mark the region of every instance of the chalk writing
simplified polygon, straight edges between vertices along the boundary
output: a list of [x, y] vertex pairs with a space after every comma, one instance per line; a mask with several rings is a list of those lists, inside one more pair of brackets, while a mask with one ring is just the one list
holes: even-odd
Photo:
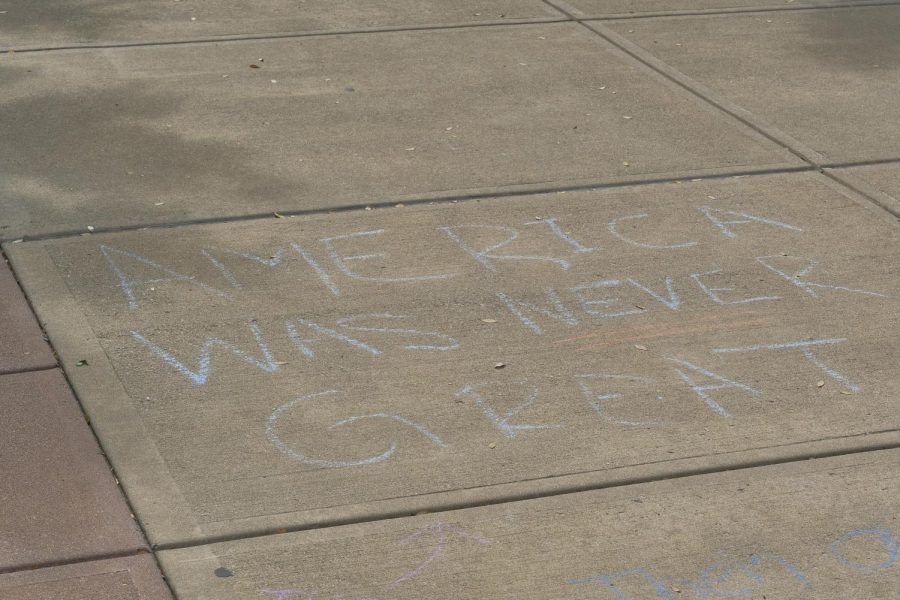
[[151, 341], [141, 333], [137, 331], [130, 331], [132, 337], [182, 375], [197, 385], [205, 385], [212, 370], [212, 351], [218, 348], [226, 350], [242, 361], [268, 373], [279, 371], [279, 366], [269, 349], [268, 345], [255, 321], [251, 321], [248, 326], [256, 341], [261, 358], [256, 357], [230, 342], [225, 341], [217, 337], [208, 337], [201, 347], [196, 369], [192, 369], [186, 365], [172, 353]]
[[481, 409], [491, 422], [508, 438], [515, 438], [519, 431], [527, 430], [550, 429], [562, 427], [558, 424], [511, 424], [510, 420], [529, 407], [538, 399], [539, 391], [535, 386], [530, 386], [525, 400], [508, 411], [502, 414], [490, 406], [478, 390], [479, 385], [466, 384], [456, 395], [456, 397], [468, 396], [474, 400], [476, 406]]
[[351, 324], [358, 320], [365, 319], [388, 320], [394, 321], [406, 319], [406, 316], [383, 313], [347, 317], [337, 320], [338, 326], [354, 331], [419, 336], [429, 338], [437, 338], [443, 344], [427, 344], [423, 343], [413, 344], [406, 344], [402, 347], [408, 350], [448, 351], [459, 348], [460, 344], [456, 339], [440, 333], [432, 332], [424, 332], [413, 329], [399, 328], [370, 327]]
[[[508, 227], [488, 225], [459, 225], [455, 226], [438, 228], [452, 240], [456, 242], [462, 250], [472, 257], [487, 270], [493, 272], [498, 271], [494, 261], [531, 261], [546, 262], [558, 265], [562, 270], [568, 270], [571, 266], [568, 260], [553, 257], [530, 255], [498, 255], [493, 253], [518, 239], [519, 235], [518, 230]], [[460, 236], [459, 231], [468, 229], [474, 230], [502, 232], [506, 234], [507, 238], [499, 242], [491, 244], [480, 250], [473, 247]]]
[[[278, 424], [283, 415], [298, 406], [316, 398], [338, 394], [338, 390], [330, 390], [302, 396], [280, 406], [268, 417], [266, 425], [266, 434], [270, 442], [280, 451], [291, 458], [303, 463], [326, 468], [336, 468], [375, 464], [389, 459], [397, 449], [397, 442], [391, 442], [389, 448], [382, 453], [362, 458], [350, 460], [340, 460], [317, 458], [306, 455], [294, 449], [284, 442], [278, 432]], [[399, 423], [416, 431], [440, 448], [447, 446], [440, 438], [425, 427], [411, 420], [401, 416], [381, 413], [367, 415], [354, 416], [340, 420], [333, 424], [331, 428], [339, 427], [361, 421], [374, 419], [391, 421]]]
[[[896, 564], [900, 555], [900, 543], [889, 529], [883, 528], [870, 528], [866, 529], [856, 529], [848, 532], [832, 543], [831, 548], [832, 555], [843, 565], [855, 571], [866, 573], [872, 573], [889, 568]], [[885, 557], [881, 563], [862, 563], [850, 560], [844, 555], [844, 546], [854, 540], [877, 540], [877, 544], [882, 547]]]
[[722, 299], [718, 292], [729, 292], [735, 289], [731, 287], [711, 287], [701, 281], [701, 277], [705, 277], [722, 273], [722, 269], [716, 269], [702, 273], [695, 273], [690, 276], [705, 293], [717, 304], [723, 305], [736, 304], [743, 304], [762, 301], [775, 300], [781, 299], [777, 296], [760, 296], [749, 298], [727, 301]]
[[[116, 249], [101, 243], [98, 248], [117, 277], [119, 286], [125, 296], [129, 308], [133, 310], [138, 308], [139, 304], [135, 291], [138, 286], [156, 284], [167, 281], [179, 281], [189, 283], [217, 296], [224, 297], [228, 295], [223, 291], [196, 280], [194, 276], [183, 274], [168, 268], [132, 252]], [[128, 275], [118, 262], [114, 260], [113, 255], [128, 258], [167, 276], [144, 279], [139, 279]]]
[[[786, 598], [793, 597], [802, 590], [814, 590], [814, 584], [796, 565], [780, 555], [770, 552], [755, 552], [745, 559], [714, 563], [704, 568], [696, 578], [680, 578], [656, 575], [646, 565], [566, 581], [570, 585], [583, 585], [598, 586], [598, 591], [606, 592], [602, 597], [617, 600], [629, 600], [638, 596], [645, 599], [648, 592], [664, 600], [674, 600], [683, 597], [682, 591], [689, 590], [699, 599], [748, 596], [773, 598], [773, 590], [783, 593]], [[884, 528], [853, 529], [831, 543], [831, 554], [843, 566], [853, 571], [869, 574], [892, 568], [898, 561], [898, 542], [891, 530]], [[843, 545], [862, 540], [882, 553], [881, 562], [861, 563], [846, 559]]]
[[[336, 296], [340, 296], [340, 290], [329, 274], [313, 256], [301, 246], [295, 242], [288, 242], [288, 248], [305, 261], [307, 265], [311, 268], [330, 292]], [[288, 249], [283, 247], [267, 258], [262, 257], [247, 253], [238, 252], [231, 250], [218, 250], [217, 252], [245, 259], [270, 268], [279, 266], [285, 262]], [[232, 270], [227, 268], [223, 262], [213, 255], [213, 249], [202, 249], [201, 254], [207, 258], [222, 274], [225, 279], [235, 288], [239, 289], [243, 287]]]
[[[585, 398], [600, 417], [612, 423], [629, 427], [652, 427], [660, 424], [655, 421], [635, 421], [612, 416], [607, 409], [608, 405], [615, 401], [623, 400], [624, 395], [618, 392], [598, 394], [593, 390], [592, 385], [596, 380], [609, 381], [624, 381], [652, 383], [652, 379], [633, 375], [611, 374], [584, 374], [575, 376]], [[656, 400], [663, 401], [664, 397], [656, 395]]]
[[641, 219], [645, 219], [650, 216], [644, 212], [638, 214], [628, 215], [617, 218], [609, 222], [607, 227], [609, 232], [618, 239], [630, 245], [642, 248], [651, 249], [674, 249], [691, 247], [697, 245], [698, 241], [690, 241], [671, 244], [653, 244], [642, 242], [626, 236], [619, 230], [619, 223], [626, 221], [631, 221]]
[[520, 321], [537, 335], [543, 335], [543, 328], [530, 318], [525, 311], [538, 313], [562, 322], [570, 326], [578, 325], [578, 321], [571, 312], [562, 302], [557, 292], [552, 288], [546, 288], [544, 292], [547, 299], [550, 304], [550, 308], [540, 306], [519, 300], [514, 299], [503, 292], [498, 292], [497, 296]]
[[417, 577], [431, 564], [443, 556], [450, 539], [450, 533], [461, 539], [471, 540], [480, 545], [487, 545], [492, 542], [478, 533], [470, 533], [456, 525], [440, 522], [436, 522], [416, 531], [400, 541], [400, 545], [407, 545], [412, 541], [426, 535], [432, 535], [435, 539], [435, 545], [427, 557], [414, 568], [398, 578], [389, 585], [387, 589], [392, 589]]
[[761, 392], [745, 384], [739, 383], [689, 362], [673, 357], [667, 359], [693, 372], [704, 376], [718, 383], [699, 384], [686, 372], [679, 369], [674, 369], [680, 378], [716, 413], [724, 417], [728, 417], [732, 415], [714, 399], [707, 392], [726, 389], [736, 389], [753, 396], [760, 396]]
[[852, 392], [859, 392], [861, 388], [847, 377], [828, 366], [811, 351], [811, 347], [837, 344], [848, 341], [845, 337], [825, 339], [805, 340], [771, 344], [762, 344], [753, 346], [732, 348], [722, 348], [712, 349], [713, 353], [742, 353], [763, 350], [799, 350], [806, 360], [824, 372], [827, 376], [840, 383]]
[[573, 247], [575, 253], [590, 253], [598, 248], [592, 247], [587, 247], [583, 245], [562, 229], [555, 218], [545, 218], [534, 221], [526, 222], [525, 225], [528, 226], [539, 224], [546, 224], [555, 235]]
[[[799, 257], [767, 256], [762, 256], [755, 259], [759, 263], [772, 272], [777, 274], [799, 288], [812, 297], [819, 297], [818, 292], [812, 288], [837, 290], [846, 292], [877, 297], [887, 297], [885, 294], [818, 282], [814, 282], [800, 279], [807, 275], [818, 265], [817, 261], [807, 259]], [[791, 273], [769, 263], [776, 261], [787, 262], [803, 261], [803, 267]]]
[[[762, 217], [734, 211], [708, 207], [699, 207], [698, 210], [705, 215], [707, 219], [715, 225], [720, 231], [723, 236], [730, 238], [736, 238], [737, 234], [727, 226], [731, 225], [752, 223], [754, 222], [766, 224], [793, 231], [802, 232], [803, 230], [799, 227], [778, 221]], [[738, 217], [738, 219], [726, 221], [720, 219], [715, 215], [728, 215], [734, 217]]]
[[381, 252], [357, 255], [341, 255], [335, 247], [334, 242], [341, 240], [349, 240], [379, 236], [384, 233], [383, 229], [357, 232], [345, 235], [323, 238], [319, 240], [325, 247], [330, 258], [338, 270], [348, 277], [356, 280], [378, 282], [416, 282], [446, 279], [454, 276], [450, 274], [434, 274], [400, 277], [376, 277], [362, 275], [352, 270], [347, 263], [351, 261], [361, 261], [386, 257], [385, 253]]

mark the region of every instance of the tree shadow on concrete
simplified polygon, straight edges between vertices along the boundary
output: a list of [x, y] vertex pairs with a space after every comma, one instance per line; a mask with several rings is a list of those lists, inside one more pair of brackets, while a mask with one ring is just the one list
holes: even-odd
[[857, 70], [882, 69], [897, 69], [900, 65], [900, 6], [878, 7], [808, 11], [805, 15], [808, 26], [808, 40], [805, 46], [807, 51], [814, 55], [818, 61], [844, 69]]
[[[144, 82], [129, 82], [93, 89], [25, 95], [0, 104], [0, 210], [0, 224], [12, 228], [65, 230], [93, 222], [112, 226], [259, 212], [258, 204], [275, 205], [304, 190], [303, 182], [289, 182], [252, 166], [250, 149], [218, 139], [183, 134], [165, 124], [183, 111], [183, 97], [161, 91]], [[0, 68], [0, 81], [5, 83], [40, 74], [5, 66]], [[12, 214], [27, 214], [31, 223], [9, 223]], [[161, 209], [156, 201], [168, 203]]]

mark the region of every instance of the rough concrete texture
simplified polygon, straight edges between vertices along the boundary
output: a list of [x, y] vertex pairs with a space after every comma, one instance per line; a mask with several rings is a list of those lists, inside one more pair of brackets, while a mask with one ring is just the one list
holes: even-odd
[[891, 599], [898, 595], [900, 520], [900, 484], [896, 475], [900, 462], [900, 453], [894, 450], [682, 479], [307, 532], [300, 532], [161, 553], [162, 562], [179, 597], [185, 600], [226, 600], [252, 598], [292, 600], [452, 598], [456, 599], [687, 600], [734, 597], [775, 600], [807, 600], [827, 598]]
[[745, 170], [799, 164], [792, 155], [702, 103], [575, 23], [551, 24], [196, 45], [188, 52], [181, 46], [44, 53], [15, 53], [0, 65], [0, 110], [17, 118], [0, 121], [0, 161], [5, 166], [0, 191], [0, 223], [6, 241], [27, 234], [196, 219], [372, 203], [407, 195], [466, 194], [492, 187], [544, 187], [642, 177], [676, 177], [710, 169]]
[[691, 182], [216, 225], [89, 236], [6, 246], [154, 543], [167, 543], [421, 510], [700, 468], [705, 469], [879, 443], [897, 443], [899, 375], [890, 357], [900, 354], [897, 265], [900, 231], [888, 213], [850, 197], [825, 176], [807, 173]]
[[64, 3], [29, 0], [5, 0], [0, 18], [0, 50], [98, 44], [119, 44], [173, 41], [366, 29], [441, 26], [561, 18], [561, 14], [540, 0], [456, 0], [449, 2], [438, 0], [274, 0], [252, 3], [242, 0], [206, 0], [202, 2], [159, 0], [70, 0]]
[[[0, 457], [3, 467], [0, 481], [0, 571], [136, 550], [144, 547], [141, 537], [111, 473], [76, 402], [60, 372], [52, 370], [0, 376]], [[4, 583], [0, 583], [0, 598], [23, 598], [4, 594]]]
[[900, 93], [900, 70], [896, 67], [900, 46], [900, 5], [843, 9], [649, 19], [645, 21], [611, 21], [603, 24], [725, 99], [745, 109], [823, 155], [826, 163], [892, 158], [900, 157], [900, 137], [896, 123], [900, 123], [900, 103], [894, 101]]
[[133, 557], [111, 559], [0, 575], [0, 600], [171, 600], [172, 596], [162, 579], [152, 556], [148, 555], [138, 555]]
[[50, 367], [56, 363], [48, 346], [42, 337], [42, 333], [29, 308], [13, 275], [5, 261], [0, 257], [0, 323], [3, 329], [0, 335], [0, 374], [17, 371]]
[[864, 5], [867, 1], [851, 0], [844, 2], [829, 0], [660, 0], [550, 0], [554, 5], [579, 18], [637, 15], [649, 13], [711, 11], [724, 10], [751, 10], [795, 9], [801, 7], [821, 6], [831, 4], [845, 4], [852, 3]]
[[830, 170], [831, 174], [869, 196], [877, 203], [884, 207], [900, 218], [900, 163], [891, 163]]

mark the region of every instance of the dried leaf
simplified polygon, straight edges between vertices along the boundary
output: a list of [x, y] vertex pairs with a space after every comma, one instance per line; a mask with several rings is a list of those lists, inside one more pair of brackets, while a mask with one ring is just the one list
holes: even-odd
[[646, 351], [647, 349], [647, 347], [643, 345], [637, 344], [635, 344], [634, 347], [639, 350]]

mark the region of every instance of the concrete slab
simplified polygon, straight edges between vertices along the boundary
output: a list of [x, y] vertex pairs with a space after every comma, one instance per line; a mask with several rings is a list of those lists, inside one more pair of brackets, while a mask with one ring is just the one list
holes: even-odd
[[863, 5], [875, 3], [879, 0], [848, 0], [843, 2], [839, 0], [669, 0], [550, 0], [554, 5], [579, 18], [644, 16], [667, 13], [715, 11], [787, 10], [799, 8], [854, 4]]
[[[0, 571], [138, 550], [143, 547], [143, 541], [117, 486], [85, 420], [62, 375], [58, 370], [52, 370], [0, 376], [0, 456], [4, 465], [0, 484]], [[4, 595], [0, 582], [0, 597]]]
[[753, 170], [800, 164], [783, 149], [745, 129], [631, 59], [579, 25], [551, 24], [198, 45], [44, 53], [18, 53], [5, 57], [0, 73], [4, 81], [0, 110], [18, 117], [0, 123], [0, 160], [4, 165], [0, 201], [4, 240], [41, 233], [254, 214], [364, 204], [412, 196], [473, 194], [488, 188], [529, 189], [634, 178], [687, 176], [699, 170]]
[[62, 5], [28, 0], [5, 0], [0, 18], [0, 49], [20, 49], [84, 45], [150, 43], [172, 41], [371, 29], [503, 23], [566, 18], [541, 0], [457, 0], [450, 2], [431, 0], [305, 0], [299, 2], [276, 0], [251, 4], [244, 0], [216, 0], [200, 2], [173, 2], [162, 0], [71, 0]]
[[861, 192], [872, 198], [878, 203], [900, 218], [900, 163], [883, 164], [830, 170], [829, 173]]
[[872, 6], [838, 9], [793, 11], [764, 14], [658, 18], [639, 22], [609, 21], [597, 27], [612, 31], [656, 57], [721, 98], [748, 111], [765, 124], [771, 125], [819, 155], [824, 164], [900, 157], [900, 137], [894, 124], [900, 121], [900, 106], [894, 99], [900, 91], [900, 73], [896, 61], [900, 44], [896, 31], [900, 23], [900, 6]]
[[894, 450], [682, 479], [307, 532], [293, 533], [161, 553], [161, 561], [177, 594], [185, 600], [278, 599], [413, 599], [434, 597], [512, 599], [696, 600], [731, 597], [803, 600], [827, 598], [895, 598], [898, 594], [900, 527], [897, 472], [900, 454]]
[[144, 554], [125, 558], [118, 558], [0, 575], [0, 600], [171, 600], [171, 596], [151, 555]]
[[162, 545], [399, 514], [681, 472], [898, 442], [900, 283], [895, 275], [900, 238], [895, 219], [818, 173], [690, 182], [204, 226], [87, 236], [6, 246], [153, 542]]
[[0, 326], [3, 330], [0, 340], [0, 374], [16, 371], [52, 367], [56, 361], [43, 337], [43, 333], [34, 318], [16, 281], [5, 260], [0, 257]]

